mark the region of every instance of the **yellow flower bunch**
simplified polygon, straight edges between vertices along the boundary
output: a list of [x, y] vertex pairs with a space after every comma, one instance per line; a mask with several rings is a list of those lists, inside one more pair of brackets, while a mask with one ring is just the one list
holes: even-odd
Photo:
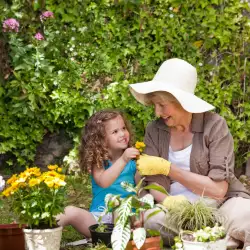
[[135, 148], [139, 150], [140, 152], [141, 154], [146, 146], [144, 142], [137, 141], [135, 145]]
[[40, 225], [47, 225], [51, 227], [56, 224], [54, 216], [63, 211], [64, 200], [65, 196], [65, 175], [61, 173], [63, 170], [56, 165], [49, 165], [48, 167], [49, 171], [41, 172], [40, 168], [35, 167], [29, 168], [19, 174], [15, 174], [7, 180], [7, 186], [0, 196], [10, 199], [12, 205], [11, 209], [17, 215], [19, 222], [27, 224], [31, 227], [35, 225], [38, 229]]
[[65, 175], [59, 174], [63, 170], [60, 168], [56, 165], [50, 165], [47, 167], [51, 170], [46, 172], [42, 173], [38, 167], [28, 168], [23, 172], [19, 174], [20, 175], [14, 174], [6, 183], [10, 186], [2, 192], [2, 195], [8, 197], [8, 196], [13, 194], [18, 190], [27, 186], [32, 187], [33, 187], [42, 183], [45, 183], [49, 188], [53, 188], [57, 189], [62, 186], [66, 185], [65, 179]]

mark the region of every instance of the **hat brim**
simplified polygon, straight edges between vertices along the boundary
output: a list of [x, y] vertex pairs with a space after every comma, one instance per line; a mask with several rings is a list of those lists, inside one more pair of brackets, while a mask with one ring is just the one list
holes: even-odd
[[161, 91], [168, 92], [174, 96], [185, 110], [191, 113], [200, 113], [208, 111], [214, 109], [215, 107], [203, 100], [191, 93], [182, 90], [177, 88], [174, 88], [162, 82], [151, 80], [153, 81], [144, 82], [140, 83], [132, 84], [129, 85], [130, 91], [137, 101], [144, 105], [149, 105], [151, 104], [149, 100], [147, 99], [146, 94], [158, 91]]

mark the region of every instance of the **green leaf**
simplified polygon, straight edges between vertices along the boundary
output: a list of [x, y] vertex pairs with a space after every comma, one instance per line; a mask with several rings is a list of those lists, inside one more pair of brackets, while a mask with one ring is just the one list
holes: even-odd
[[144, 187], [143, 188], [143, 189], [147, 190], [151, 190], [150, 189], [158, 191], [164, 194], [169, 195], [167, 191], [161, 186], [153, 184], [149, 184], [151, 185], [148, 185]]
[[112, 249], [115, 250], [123, 250], [125, 249], [130, 238], [131, 230], [130, 226], [130, 222], [126, 221], [128, 222], [124, 225], [120, 223], [116, 223], [116, 224], [113, 230], [111, 237]]
[[50, 217], [50, 213], [49, 212], [45, 212], [41, 214], [41, 218], [44, 219], [45, 218], [49, 218]]
[[143, 228], [135, 228], [137, 229], [133, 230], [133, 239], [137, 248], [140, 249], [143, 245], [145, 241], [146, 237], [146, 230]]
[[125, 181], [121, 182], [120, 186], [121, 185], [127, 192], [135, 192], [136, 194], [136, 190], [131, 183]]

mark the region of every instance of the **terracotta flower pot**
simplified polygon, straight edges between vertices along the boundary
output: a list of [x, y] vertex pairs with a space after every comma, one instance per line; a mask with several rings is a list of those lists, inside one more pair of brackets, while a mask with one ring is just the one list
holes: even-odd
[[3, 224], [1, 225], [0, 226], [0, 249], [5, 250], [25, 250], [25, 243], [23, 231], [22, 228], [25, 226], [19, 227], [19, 224]]
[[[160, 245], [161, 241], [161, 240], [160, 236], [158, 236], [154, 237], [146, 238], [145, 242], [144, 243], [144, 244], [140, 250], [160, 250], [161, 244]], [[133, 240], [131, 241], [129, 241], [128, 246], [127, 244], [126, 250], [138, 250], [138, 249], [135, 244]]]

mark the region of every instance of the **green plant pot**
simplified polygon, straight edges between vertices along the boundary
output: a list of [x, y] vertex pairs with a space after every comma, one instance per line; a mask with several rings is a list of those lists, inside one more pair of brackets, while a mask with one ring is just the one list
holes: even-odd
[[23, 231], [24, 226], [19, 227], [19, 225], [17, 224], [3, 224], [1, 225], [0, 226], [0, 249], [5, 250], [25, 250], [25, 243]]
[[99, 225], [100, 224], [95, 224], [89, 227], [90, 233], [91, 233], [92, 241], [93, 245], [97, 245], [96, 244], [101, 242], [105, 244], [108, 248], [111, 248], [111, 236], [114, 226], [114, 224], [108, 223], [104, 223], [104, 225], [107, 225], [107, 228], [105, 232], [97, 232], [96, 230]]

